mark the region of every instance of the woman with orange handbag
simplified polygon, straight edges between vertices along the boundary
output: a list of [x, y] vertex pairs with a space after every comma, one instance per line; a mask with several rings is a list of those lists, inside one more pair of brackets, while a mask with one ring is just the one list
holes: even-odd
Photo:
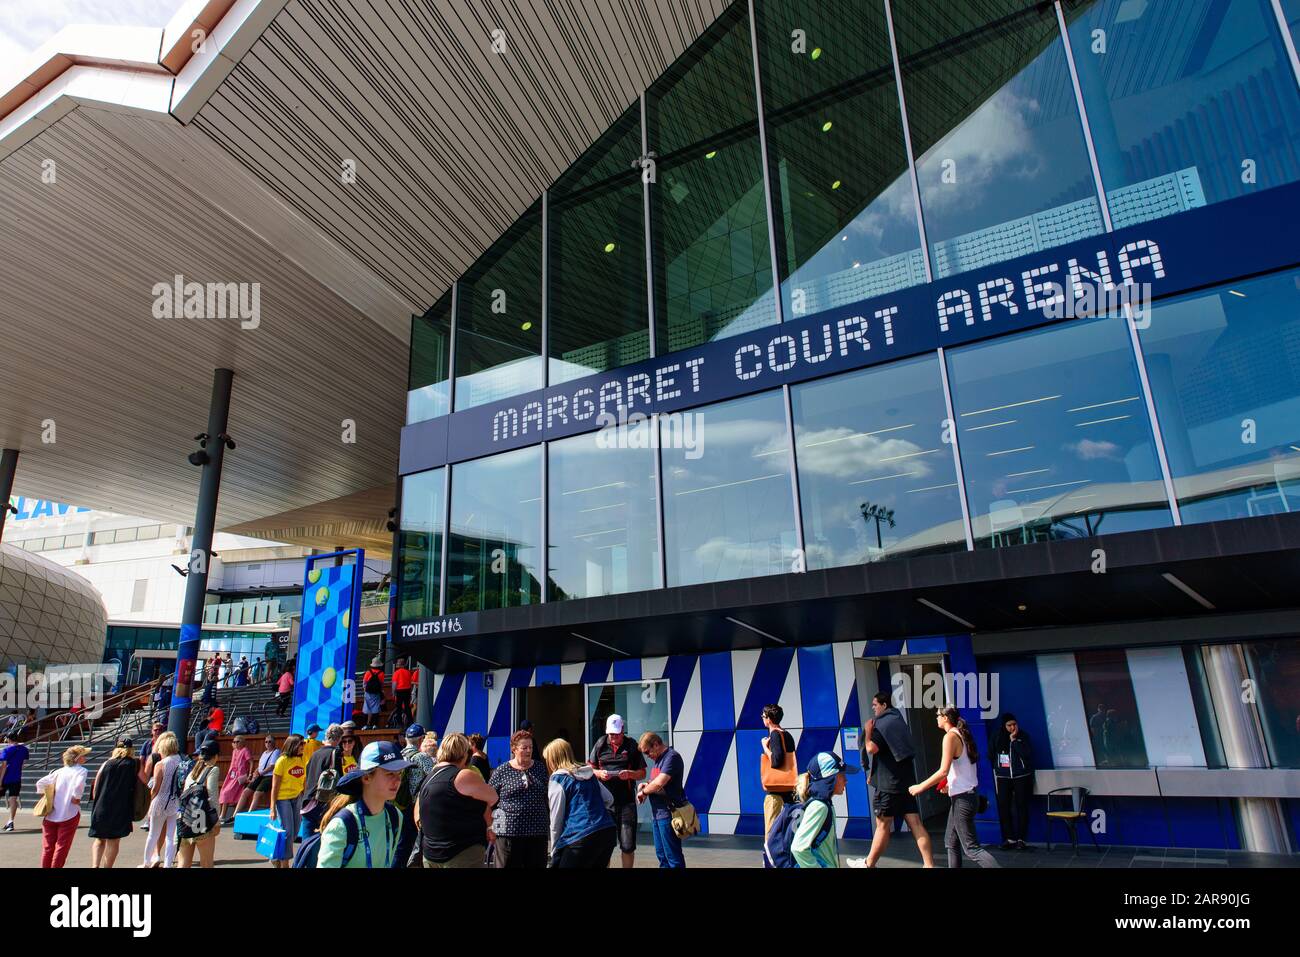
[[795, 799], [796, 770], [795, 743], [792, 735], [780, 726], [784, 713], [779, 704], [768, 704], [763, 707], [761, 714], [764, 726], [768, 731], [768, 736], [762, 740], [763, 753], [760, 769], [762, 787], [765, 792], [764, 805], [764, 836], [769, 832], [783, 805], [793, 803]]

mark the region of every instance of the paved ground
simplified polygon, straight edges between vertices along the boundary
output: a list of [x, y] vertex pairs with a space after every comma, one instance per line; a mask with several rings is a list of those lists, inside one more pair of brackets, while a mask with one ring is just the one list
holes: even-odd
[[[1054, 846], [1050, 854], [1041, 846], [1029, 851], [1013, 852], [990, 849], [1003, 867], [1028, 868], [1038, 867], [1179, 868], [1300, 867], [1300, 855], [1272, 855], [1206, 850], [1152, 848], [1105, 848], [1098, 852], [1089, 847], [1075, 855], [1069, 847]], [[710, 835], [690, 839], [686, 851], [688, 867], [724, 868], [761, 866], [761, 844], [757, 838]], [[41, 827], [27, 809], [19, 813], [16, 833], [0, 833], [0, 868], [39, 867], [41, 846]], [[235, 840], [229, 828], [218, 836], [216, 864], [219, 868], [267, 868], [271, 866], [254, 852], [252, 840]], [[920, 867], [920, 861], [913, 843], [906, 834], [895, 835], [881, 867]], [[116, 867], [135, 868], [142, 860], [147, 832], [138, 829], [122, 841]], [[86, 834], [88, 823], [84, 818], [68, 860], [69, 867], [89, 867], [92, 841]], [[656, 867], [652, 840], [648, 832], [641, 832], [637, 867]], [[840, 852], [845, 858], [865, 857], [870, 845], [863, 841], [843, 841]], [[936, 846], [936, 866], [945, 867], [943, 847]]]

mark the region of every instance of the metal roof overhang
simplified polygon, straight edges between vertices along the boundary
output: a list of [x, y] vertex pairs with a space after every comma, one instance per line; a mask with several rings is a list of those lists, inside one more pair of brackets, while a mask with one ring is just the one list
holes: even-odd
[[[1090, 631], [1081, 644], [1097, 644], [1110, 625], [1111, 643], [1122, 646], [1147, 633], [1175, 642], [1181, 630], [1208, 640], [1216, 633], [1189, 623], [1230, 616], [1222, 638], [1251, 636], [1264, 627], [1293, 635], [1300, 631], [1300, 607], [1295, 584], [1300, 578], [1300, 513], [896, 560], [817, 571], [461, 614], [466, 630], [457, 638], [397, 639], [399, 648], [441, 673], [600, 659], [634, 658], [961, 633], [974, 633], [977, 651], [1005, 653], [1051, 650], [1062, 645], [1067, 626]], [[1278, 612], [1263, 625], [1246, 623], [1247, 613]], [[1105, 551], [1105, 573], [1094, 573], [1096, 548]]]
[[[411, 314], [421, 312], [722, 12], [726, 0], [564, 0], [516, 7], [485, 0], [434, 0], [420, 5], [358, 2], [345, 11], [325, 0], [193, 0], [163, 29], [76, 28], [55, 38], [0, 89], [0, 446], [21, 450], [14, 492], [183, 523], [192, 519], [198, 474], [184, 459], [206, 420], [213, 368], [235, 370], [229, 430], [240, 446], [226, 458], [217, 527], [323, 547], [363, 540], [371, 552], [392, 547], [382, 529], [396, 470]], [[230, 319], [154, 319], [155, 285], [186, 282], [258, 284], [261, 316], [255, 329]], [[341, 181], [342, 161], [355, 160], [356, 182]], [[505, 51], [494, 51], [492, 30], [504, 30]], [[355, 423], [356, 443], [341, 440], [348, 421]]]

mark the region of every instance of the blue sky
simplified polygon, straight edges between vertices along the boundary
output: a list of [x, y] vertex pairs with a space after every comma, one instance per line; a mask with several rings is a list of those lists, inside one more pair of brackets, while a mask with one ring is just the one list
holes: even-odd
[[26, 56], [64, 27], [73, 24], [94, 24], [161, 27], [180, 9], [185, 0], [0, 0], [0, 73], [6, 74], [25, 60]]

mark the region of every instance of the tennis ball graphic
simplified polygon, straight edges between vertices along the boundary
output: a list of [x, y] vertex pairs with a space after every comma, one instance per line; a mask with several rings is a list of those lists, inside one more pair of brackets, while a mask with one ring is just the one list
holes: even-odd
[[334, 667], [329, 667], [324, 670], [322, 677], [322, 686], [326, 689], [331, 689], [336, 680], [337, 673]]
[[320, 580], [321, 572], [319, 569], [311, 569], [308, 573], [308, 583], [315, 584]]
[[340, 620], [340, 625], [343, 630], [348, 630], [350, 626], [350, 608], [343, 611]]
[[329, 591], [327, 587], [323, 586], [315, 592], [315, 602], [318, 607], [322, 607], [328, 602], [329, 596]]

